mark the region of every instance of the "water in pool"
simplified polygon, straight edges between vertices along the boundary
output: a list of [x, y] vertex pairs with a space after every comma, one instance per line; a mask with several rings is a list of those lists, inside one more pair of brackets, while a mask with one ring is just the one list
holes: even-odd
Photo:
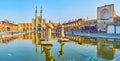
[[0, 40], [0, 61], [109, 61], [114, 59], [120, 57], [120, 40], [118, 39], [109, 39], [95, 38], [85, 37], [69, 35], [66, 35], [66, 38], [70, 39], [69, 40], [68, 42], [62, 41], [64, 42], [58, 42], [59, 35], [55, 34], [52, 34], [52, 40], [51, 38], [52, 44], [53, 45], [41, 45], [40, 34], [41, 33], [29, 33], [27, 34], [21, 34], [10, 37], [2, 38]]

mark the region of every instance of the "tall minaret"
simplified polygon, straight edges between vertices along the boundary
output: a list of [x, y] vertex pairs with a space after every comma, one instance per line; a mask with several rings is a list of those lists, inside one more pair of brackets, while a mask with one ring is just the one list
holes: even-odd
[[36, 7], [35, 14], [35, 19], [37, 16], [37, 5]]
[[41, 5], [40, 13], [40, 17], [42, 20], [42, 7]]
[[42, 7], [41, 5], [40, 14], [41, 24], [41, 29], [43, 32], [43, 28], [42, 27], [43, 27], [43, 23], [42, 14]]

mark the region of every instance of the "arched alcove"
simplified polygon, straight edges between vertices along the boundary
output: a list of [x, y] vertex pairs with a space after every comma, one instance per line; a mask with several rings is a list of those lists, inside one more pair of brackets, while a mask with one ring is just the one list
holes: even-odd
[[100, 12], [100, 16], [102, 19], [106, 19], [109, 18], [110, 13], [109, 10], [110, 9], [105, 8]]

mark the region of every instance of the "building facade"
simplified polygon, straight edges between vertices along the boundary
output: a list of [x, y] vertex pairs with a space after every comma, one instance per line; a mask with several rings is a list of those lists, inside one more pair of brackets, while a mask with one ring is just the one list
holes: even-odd
[[72, 21], [65, 23], [62, 24], [64, 27], [66, 31], [79, 30], [81, 29], [80, 25], [81, 26], [84, 21], [85, 23], [85, 19], [84, 18], [80, 18], [80, 19], [73, 21]]
[[34, 19], [32, 19], [32, 30], [39, 31], [41, 31], [43, 26], [45, 23], [45, 19], [39, 18], [41, 17], [37, 17]]
[[0, 32], [6, 32], [11, 31], [9, 32], [13, 31], [12, 32], [18, 31], [18, 25], [11, 22], [7, 20], [3, 21], [0, 21]]
[[97, 31], [97, 20], [95, 19], [91, 19], [93, 20], [87, 20], [84, 22], [83, 23], [81, 26], [81, 32], [94, 33], [98, 32]]
[[45, 19], [42, 18], [42, 6], [40, 12], [40, 16], [37, 16], [37, 8], [36, 6], [35, 14], [35, 18], [32, 19], [32, 30], [35, 31], [42, 31], [43, 29], [44, 24], [45, 26]]
[[30, 31], [32, 30], [32, 23], [18, 23], [18, 30], [21, 32], [27, 31], [25, 32]]
[[116, 34], [120, 33], [120, 19], [118, 15], [117, 16], [116, 12], [114, 8], [114, 4], [112, 4], [103, 6], [97, 8], [97, 19], [98, 25], [97, 23], [98, 28], [98, 32], [103, 33], [116, 33]]

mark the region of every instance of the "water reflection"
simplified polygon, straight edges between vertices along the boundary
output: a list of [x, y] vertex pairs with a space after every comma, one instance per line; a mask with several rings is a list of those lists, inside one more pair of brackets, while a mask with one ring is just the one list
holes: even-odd
[[61, 43], [59, 40], [60, 45], [60, 49], [58, 57], [62, 57], [64, 54], [64, 46], [65, 42], [61, 41]]
[[97, 47], [97, 56], [101, 58], [108, 59], [109, 60], [114, 59], [114, 55], [116, 54], [116, 49], [119, 49], [120, 47], [120, 40], [118, 39], [106, 39], [98, 38], [84, 37], [76, 36], [70, 35], [65, 36], [68, 38], [72, 41], [76, 42], [81, 45], [87, 44], [88, 46], [88, 44], [91, 45], [96, 45]]
[[[41, 44], [41, 40], [40, 39], [41, 37], [43, 37], [44, 34], [41, 33], [32, 33], [32, 43], [34, 43], [36, 47], [36, 56], [38, 56], [38, 47], [40, 47], [41, 46], [41, 53], [43, 56], [45, 56], [46, 59], [46, 61], [55, 61], [55, 58], [53, 58], [53, 56], [52, 56], [52, 52], [51, 52], [52, 45], [43, 45]], [[53, 38], [56, 38], [53, 36]], [[54, 35], [54, 34], [53, 34]]]
[[[58, 48], [59, 47], [61, 48], [57, 49], [60, 51], [58, 52], [57, 50], [58, 56], [57, 58], [52, 54], [56, 53], [52, 51], [52, 49], [54, 45], [53, 46], [49, 45], [43, 45], [42, 46], [41, 41], [40, 39], [43, 34], [39, 33], [29, 33], [27, 34], [21, 34], [13, 36], [2, 38], [0, 39], [0, 43], [7, 44], [12, 41], [16, 39], [23, 40], [32, 40], [32, 44], [34, 44], [35, 50], [34, 50], [36, 54], [36, 56], [42, 55], [43, 56], [44, 56], [46, 61], [58, 61], [59, 58], [62, 59], [65, 57], [67, 57], [67, 55], [65, 53], [66, 49], [65, 51], [65, 45], [68, 45], [66, 44], [70, 42], [64, 42], [60, 41], [58, 46], [54, 46]], [[78, 46], [83, 46], [85, 45], [89, 47], [90, 46], [96, 46], [96, 48], [97, 52], [93, 52], [91, 53], [96, 53], [96, 57], [104, 59], [111, 60], [115, 58], [116, 57], [115, 55], [117, 54], [116, 50], [119, 49], [120, 49], [120, 40], [118, 39], [108, 39], [96, 38], [86, 37], [76, 36], [70, 35], [66, 35], [66, 39], [67, 37], [70, 41], [71, 43], [71, 41], [76, 43], [80, 45]], [[51, 38], [54, 39], [60, 38], [59, 37], [59, 35], [57, 34], [52, 34]], [[40, 53], [42, 54], [39, 54], [39, 50], [40, 48]], [[82, 52], [83, 54], [86, 52]]]
[[104, 58], [107, 59], [113, 59], [115, 54], [116, 50], [114, 47], [113, 41], [115, 40], [112, 40], [112, 41], [105, 39], [98, 39], [97, 46], [97, 53], [98, 57]]
[[32, 43], [35, 44], [35, 48], [36, 56], [38, 56], [38, 48], [39, 48], [41, 44], [40, 37], [41, 39], [41, 34], [39, 33], [32, 33]]
[[32, 33], [28, 33], [26, 34], [19, 34], [18, 37], [19, 40], [31, 40], [32, 38]]
[[55, 61], [55, 58], [53, 58], [51, 51], [52, 46], [41, 46], [42, 50], [41, 48], [42, 52], [41, 54], [45, 56], [46, 60], [47, 61]]
[[14, 36], [7, 37], [1, 38], [0, 39], [0, 43], [8, 44], [10, 42], [18, 38], [18, 35], [16, 35]]

